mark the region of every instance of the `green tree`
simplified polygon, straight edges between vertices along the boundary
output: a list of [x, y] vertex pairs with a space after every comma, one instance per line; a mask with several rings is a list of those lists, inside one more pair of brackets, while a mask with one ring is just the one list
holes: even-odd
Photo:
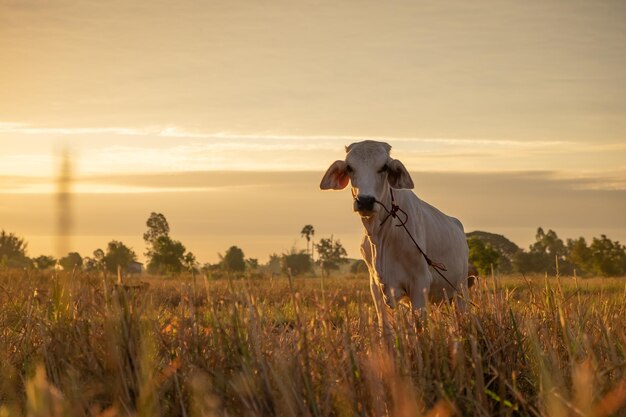
[[[313, 226], [309, 224], [303, 227], [301, 231], [301, 236], [305, 237], [307, 242], [307, 253], [308, 253], [312, 256], [312, 251], [313, 247], [310, 243], [312, 238], [315, 234], [315, 230]], [[309, 249], [309, 246], [311, 246], [311, 249]]]
[[478, 270], [480, 275], [486, 275], [490, 274], [492, 266], [495, 270], [498, 266], [500, 255], [490, 244], [486, 244], [483, 240], [475, 238], [468, 239], [469, 255], [469, 262], [475, 266]]
[[33, 263], [36, 269], [41, 270], [45, 270], [54, 267], [56, 263], [56, 259], [51, 256], [41, 255], [33, 259]]
[[558, 261], [560, 266], [564, 266], [566, 258], [566, 246], [553, 230], [548, 230], [547, 234], [540, 226], [536, 234], [536, 242], [530, 246], [529, 252], [520, 252], [515, 256], [513, 261], [514, 267], [518, 272], [525, 273], [533, 273], [556, 272], [556, 262]]
[[536, 234], [536, 241], [530, 248], [530, 252], [548, 255], [546, 259], [549, 264], [553, 264], [556, 259], [561, 260], [565, 259], [566, 247], [563, 241], [557, 236], [556, 232], [551, 229], [550, 228], [546, 234], [541, 227], [539, 227]]
[[11, 233], [6, 233], [3, 229], [0, 233], [0, 265], [19, 268], [28, 266], [31, 263], [27, 256], [27, 243], [22, 239]]
[[579, 274], [589, 274], [593, 272], [592, 258], [592, 254], [591, 250], [588, 246], [586, 240], [582, 237], [575, 239], [567, 239], [567, 259], [573, 266]]
[[285, 273], [290, 273], [295, 276], [310, 272], [312, 268], [312, 261], [310, 255], [304, 251], [298, 251], [294, 248], [290, 251], [292, 252], [283, 254], [281, 261], [281, 270]]
[[517, 245], [502, 235], [481, 231], [466, 232], [466, 236], [469, 243], [469, 239], [474, 238], [483, 241], [486, 246], [489, 246], [498, 253], [499, 257], [497, 263], [497, 268], [500, 273], [507, 274], [513, 272], [513, 259], [521, 250]]
[[183, 267], [187, 270], [191, 272], [196, 271], [198, 266], [198, 263], [196, 257], [193, 253], [189, 251], [184, 255], [183, 260]]
[[136, 261], [137, 257], [134, 251], [121, 242], [114, 240], [107, 244], [107, 251], [103, 259], [104, 264], [107, 270], [114, 273], [117, 272], [119, 266], [124, 271], [132, 262]]
[[149, 217], [146, 223], [148, 230], [144, 233], [143, 238], [147, 245], [150, 246], [154, 245], [158, 238], [164, 236], [168, 236], [170, 231], [169, 225], [165, 217], [162, 213], [158, 213], [152, 212]]
[[185, 253], [187, 248], [179, 241], [173, 240], [169, 235], [170, 228], [164, 214], [152, 212], [146, 223], [148, 229], [144, 234], [143, 238], [147, 245], [147, 251], [145, 254], [148, 259], [147, 269], [149, 273], [158, 274], [177, 273], [194, 268], [196, 263], [195, 255], [190, 252]]
[[617, 241], [613, 241], [602, 234], [600, 238], [594, 238], [590, 246], [592, 271], [597, 275], [606, 276], [617, 276], [626, 274], [626, 248]]
[[315, 245], [318, 255], [318, 260], [323, 272], [328, 276], [331, 270], [335, 270], [339, 269], [339, 265], [347, 262], [347, 253], [338, 239], [334, 242], [332, 237], [328, 239], [321, 239], [318, 244]]
[[66, 256], [59, 259], [59, 263], [65, 271], [71, 271], [75, 269], [81, 269], [82, 265], [82, 258], [80, 254], [76, 252], [70, 252]]
[[220, 253], [221, 264], [223, 269], [230, 272], [244, 272], [246, 265], [245, 261], [244, 252], [239, 247], [235, 246], [231, 246], [222, 257]]
[[181, 242], [173, 240], [168, 235], [163, 235], [158, 237], [153, 243], [153, 248], [150, 252], [150, 259], [147, 268], [148, 272], [156, 274], [181, 273], [185, 268], [184, 264], [186, 247]]

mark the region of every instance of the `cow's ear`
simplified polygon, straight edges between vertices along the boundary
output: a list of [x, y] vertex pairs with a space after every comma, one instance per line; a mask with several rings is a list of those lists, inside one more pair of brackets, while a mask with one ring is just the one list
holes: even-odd
[[330, 166], [321, 180], [320, 187], [322, 190], [326, 190], [330, 189], [339, 190], [344, 189], [348, 185], [349, 179], [346, 162], [341, 160], [337, 160]]
[[402, 163], [399, 160], [393, 159], [387, 163], [387, 170], [388, 174], [387, 178], [389, 183], [392, 188], [397, 189], [414, 189], [414, 184], [408, 172]]

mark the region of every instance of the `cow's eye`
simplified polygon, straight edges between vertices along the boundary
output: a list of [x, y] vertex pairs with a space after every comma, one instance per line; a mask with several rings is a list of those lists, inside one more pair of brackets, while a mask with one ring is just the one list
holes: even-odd
[[348, 173], [352, 173], [353, 172], [353, 168], [349, 165], [347, 165], [346, 169]]
[[388, 169], [388, 165], [386, 164], [377, 171], [380, 173], [382, 173], [387, 171]]

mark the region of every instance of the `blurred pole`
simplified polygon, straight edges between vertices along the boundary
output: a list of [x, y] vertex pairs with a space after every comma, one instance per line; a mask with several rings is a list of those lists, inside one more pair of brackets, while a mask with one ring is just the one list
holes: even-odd
[[56, 256], [60, 258], [67, 255], [71, 249], [71, 239], [73, 222], [72, 211], [72, 201], [71, 197], [72, 192], [71, 188], [72, 184], [72, 169], [70, 153], [67, 147], [61, 153], [59, 168], [59, 174], [57, 178], [57, 222], [56, 245]]

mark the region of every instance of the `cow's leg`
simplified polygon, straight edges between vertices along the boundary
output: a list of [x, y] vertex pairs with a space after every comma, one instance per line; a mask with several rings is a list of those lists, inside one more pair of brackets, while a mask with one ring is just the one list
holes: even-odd
[[453, 298], [454, 303], [457, 311], [463, 313], [467, 311], [467, 306], [469, 298], [469, 293], [467, 285], [464, 283], [459, 284], [459, 292], [456, 292]]
[[[463, 313], [467, 311], [469, 300], [469, 288], [470, 284], [468, 276], [468, 272], [470, 268], [469, 263], [464, 263], [460, 272], [461, 281], [457, 283], [458, 291], [455, 292], [453, 299], [455, 307], [458, 312]], [[471, 266], [475, 271], [475, 267]]]
[[374, 302], [379, 324], [379, 329], [382, 333], [385, 338], [390, 337], [392, 333], [392, 329], [389, 316], [388, 315], [388, 307], [385, 301], [383, 292], [378, 284], [377, 280], [374, 276], [370, 275], [370, 288], [372, 296]]
[[424, 262], [417, 274], [417, 279], [411, 289], [410, 300], [411, 298], [411, 305], [414, 312], [420, 314], [424, 312], [428, 298], [428, 294], [432, 280], [431, 274], [426, 263]]
[[361, 245], [361, 253], [368, 267], [370, 278], [370, 289], [374, 303], [377, 315], [379, 327], [379, 331], [386, 333], [389, 326], [386, 307], [382, 291], [378, 284], [378, 278], [375, 263], [375, 249], [371, 243], [367, 235], [365, 235]]

